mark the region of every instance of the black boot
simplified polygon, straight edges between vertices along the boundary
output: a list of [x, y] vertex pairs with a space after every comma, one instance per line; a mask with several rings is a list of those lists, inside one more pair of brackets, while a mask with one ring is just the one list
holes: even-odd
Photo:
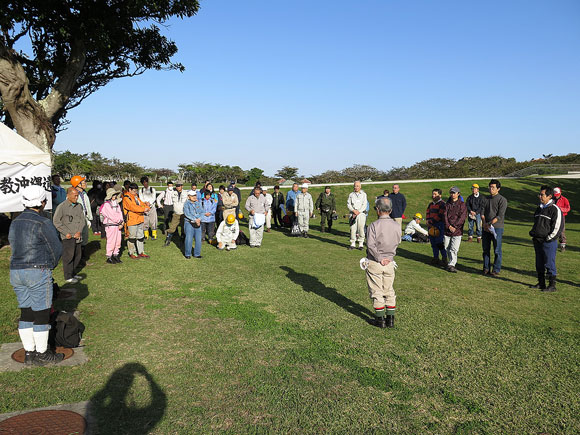
[[57, 364], [61, 362], [64, 358], [64, 354], [60, 353], [55, 353], [52, 349], [48, 349], [43, 353], [39, 353], [37, 352], [32, 364], [39, 366], [43, 366], [53, 364]]
[[394, 315], [386, 315], [386, 327], [391, 328], [395, 327], [394, 326]]
[[530, 288], [543, 290], [546, 289], [545, 274], [543, 273], [538, 273], [538, 283], [534, 285], [531, 285]]
[[550, 292], [554, 292], [557, 290], [556, 287], [556, 277], [552, 275], [548, 275], [549, 284], [547, 288], [546, 288], [541, 291]]
[[116, 263], [114, 259], [112, 258], [114, 257], [107, 257], [106, 263], [110, 264], [114, 264]]
[[170, 245], [173, 234], [171, 233], [167, 233], [167, 236], [164, 244], [163, 247], [166, 247]]
[[376, 317], [368, 322], [370, 323], [370, 324], [379, 328], [383, 329], [387, 327], [387, 325], [385, 321], [385, 317], [384, 316], [382, 317]]
[[122, 263], [122, 261], [120, 257], [120, 254], [117, 255], [112, 257], [116, 264], [117, 263]]
[[25, 357], [24, 364], [27, 365], [32, 365], [34, 362], [35, 357], [36, 359], [36, 351], [25, 351]]

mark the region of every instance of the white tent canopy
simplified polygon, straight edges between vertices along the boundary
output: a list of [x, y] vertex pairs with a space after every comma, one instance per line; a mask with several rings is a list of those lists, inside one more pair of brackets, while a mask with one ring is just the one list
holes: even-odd
[[20, 191], [25, 187], [32, 184], [43, 186], [47, 192], [48, 202], [46, 209], [51, 209], [52, 200], [51, 199], [51, 158], [50, 154], [44, 152], [0, 122], [0, 212], [14, 212], [23, 210]]

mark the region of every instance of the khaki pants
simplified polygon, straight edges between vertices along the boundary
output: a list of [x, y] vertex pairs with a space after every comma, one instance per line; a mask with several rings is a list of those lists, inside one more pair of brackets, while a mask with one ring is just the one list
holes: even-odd
[[169, 225], [169, 230], [168, 228], [167, 233], [172, 234], [176, 232], [178, 226], [181, 227], [181, 232], [182, 236], [184, 235], [184, 231], [183, 227], [184, 223], [184, 215], [182, 214], [178, 214], [174, 212], [172, 215], [172, 218]]
[[129, 226], [128, 227], [129, 236], [127, 240], [127, 244], [128, 250], [130, 255], [138, 255], [144, 253], [144, 237], [143, 224]]
[[365, 235], [364, 231], [366, 220], [366, 214], [361, 212], [356, 218], [355, 222], [350, 228], [350, 242], [351, 246], [355, 246], [355, 244], [358, 240], [359, 246], [363, 246]]
[[157, 223], [158, 219], [156, 207], [152, 207], [148, 212], [144, 214], [144, 232], [146, 232], [150, 229], [152, 230], [156, 230], [157, 228]]
[[396, 297], [393, 285], [395, 274], [395, 270], [393, 262], [391, 262], [384, 266], [377, 262], [369, 260], [369, 264], [366, 270], [367, 286], [368, 284], [369, 295], [373, 302], [373, 306], [375, 309], [385, 307], [396, 307]]
[[301, 211], [297, 212], [298, 221], [298, 225], [301, 232], [308, 232], [309, 230], [309, 222], [310, 216], [308, 212], [299, 212]]
[[444, 246], [446, 250], [447, 254], [448, 264], [450, 266], [455, 266], [457, 262], [458, 253], [461, 242], [462, 236], [444, 236]]
[[254, 219], [252, 215], [250, 215], [249, 220], [250, 243], [250, 246], [260, 246], [262, 242], [264, 230], [264, 225], [263, 225], [258, 228], [257, 229], [253, 228], [253, 223]]
[[402, 229], [402, 218], [394, 218], [394, 220], [398, 223], [400, 228]]

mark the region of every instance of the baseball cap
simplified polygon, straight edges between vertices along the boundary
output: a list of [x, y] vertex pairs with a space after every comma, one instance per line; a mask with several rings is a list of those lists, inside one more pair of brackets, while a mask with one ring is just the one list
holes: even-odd
[[460, 191], [458, 187], [454, 186], [450, 188], [449, 192], [452, 193], [459, 193]]

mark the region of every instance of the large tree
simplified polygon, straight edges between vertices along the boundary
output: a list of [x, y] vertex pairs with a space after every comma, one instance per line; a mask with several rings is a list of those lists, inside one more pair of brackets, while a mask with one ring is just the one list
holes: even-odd
[[275, 176], [278, 177], [286, 179], [286, 180], [293, 179], [298, 176], [298, 170], [300, 170], [296, 167], [286, 166], [284, 166], [276, 172]]
[[84, 99], [115, 78], [136, 76], [149, 69], [184, 70], [183, 65], [170, 61], [177, 50], [176, 44], [161, 34], [159, 26], [172, 17], [192, 17], [199, 9], [199, 0], [3, 0], [0, 17], [0, 120], [17, 130], [19, 134], [45, 151], [51, 150], [58, 131], [66, 122], [67, 111], [79, 105]]

